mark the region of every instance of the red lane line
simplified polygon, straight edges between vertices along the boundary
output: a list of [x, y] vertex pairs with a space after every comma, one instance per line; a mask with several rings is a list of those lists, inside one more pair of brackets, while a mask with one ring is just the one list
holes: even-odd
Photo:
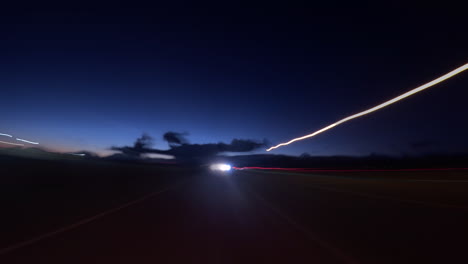
[[396, 171], [437, 171], [460, 170], [468, 170], [468, 168], [429, 168], [407, 169], [327, 169], [305, 168], [285, 168], [263, 167], [233, 167], [233, 169], [240, 170], [252, 169], [261, 170], [274, 170], [291, 171], [314, 172], [384, 172], [389, 171], [387, 172]]

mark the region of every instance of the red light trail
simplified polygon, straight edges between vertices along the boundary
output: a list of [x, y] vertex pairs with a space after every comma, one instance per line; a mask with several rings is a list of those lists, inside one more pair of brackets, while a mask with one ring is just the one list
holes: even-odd
[[277, 170], [284, 171], [307, 172], [384, 172], [413, 171], [439, 171], [460, 170], [468, 170], [468, 168], [428, 168], [406, 169], [332, 169], [310, 168], [288, 168], [266, 167], [232, 167], [233, 169], [238, 170]]

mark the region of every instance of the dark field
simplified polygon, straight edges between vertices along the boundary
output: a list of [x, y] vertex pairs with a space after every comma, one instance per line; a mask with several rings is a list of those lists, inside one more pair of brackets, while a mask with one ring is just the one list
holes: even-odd
[[468, 258], [465, 248], [468, 236], [468, 188], [467, 171], [423, 172], [380, 172], [352, 173], [297, 174], [266, 172], [262, 171], [251, 177], [252, 172], [248, 172], [243, 177], [257, 193], [303, 228], [345, 252], [360, 263], [447, 263], [466, 262]]
[[[38, 161], [26, 159], [0, 160], [2, 218], [0, 232], [0, 263], [268, 263], [467, 263], [466, 247], [468, 238], [468, 171], [321, 173], [292, 173], [261, 171], [234, 171], [229, 174], [216, 174], [197, 168], [145, 164], [117, 163], [98, 161]], [[120, 210], [108, 211], [123, 206]]]
[[[2, 248], [6, 246], [35, 236], [94, 215], [163, 188], [182, 180], [191, 174], [191, 171], [163, 166], [157, 166], [146, 164], [122, 164], [109, 162], [89, 161], [50, 161], [22, 159], [1, 161], [0, 172], [1, 177], [0, 188], [0, 203], [2, 211], [0, 230], [0, 244]], [[175, 172], [178, 177], [173, 177]]]

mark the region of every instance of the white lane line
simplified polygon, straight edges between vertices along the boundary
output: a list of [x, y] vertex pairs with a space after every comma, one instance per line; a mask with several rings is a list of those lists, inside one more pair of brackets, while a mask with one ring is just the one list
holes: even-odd
[[247, 190], [253, 194], [254, 194], [255, 198], [260, 201], [263, 205], [273, 212], [273, 213], [281, 218], [294, 228], [299, 231], [305, 234], [308, 238], [316, 243], [323, 248], [329, 251], [333, 256], [337, 258], [344, 263], [351, 264], [355, 264], [359, 263], [351, 257], [347, 255], [341, 250], [338, 248], [333, 246], [319, 237], [313, 232], [290, 217], [276, 206], [269, 202], [262, 196], [256, 192], [251, 190]]
[[0, 249], [0, 256], [7, 253], [41, 241], [54, 236], [79, 227], [121, 210], [146, 200], [157, 195], [161, 194], [174, 188], [181, 184], [180, 182], [161, 189], [163, 190], [156, 191], [135, 200], [126, 203], [120, 206], [103, 212], [88, 218], [82, 220], [72, 224], [35, 237]]

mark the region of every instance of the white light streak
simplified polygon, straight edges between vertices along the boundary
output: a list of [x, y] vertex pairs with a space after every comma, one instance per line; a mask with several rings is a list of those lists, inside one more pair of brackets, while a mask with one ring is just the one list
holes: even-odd
[[229, 171], [231, 170], [231, 166], [227, 164], [214, 164], [210, 166], [211, 171], [212, 170], [225, 171]]
[[12, 135], [1, 133], [0, 132], [0, 136], [3, 136], [12, 137]]
[[34, 142], [22, 139], [18, 138], [16, 138], [16, 140], [31, 144], [36, 144], [34, 145], [40, 144], [38, 142]]
[[270, 151], [279, 147], [288, 145], [294, 142], [313, 137], [334, 127], [341, 124], [356, 118], [369, 114], [406, 98], [428, 88], [433, 86], [446, 80], [468, 69], [468, 63], [455, 69], [448, 73], [440, 77], [420, 86], [405, 93], [392, 99], [373, 107], [369, 109], [347, 117], [340, 120], [334, 123], [316, 131], [312, 133], [301, 137], [295, 138], [287, 142], [278, 144], [278, 145], [269, 148], [265, 151]]
[[11, 143], [9, 142], [0, 141], [1, 144], [5, 144], [19, 146], [24, 146], [24, 144]]

